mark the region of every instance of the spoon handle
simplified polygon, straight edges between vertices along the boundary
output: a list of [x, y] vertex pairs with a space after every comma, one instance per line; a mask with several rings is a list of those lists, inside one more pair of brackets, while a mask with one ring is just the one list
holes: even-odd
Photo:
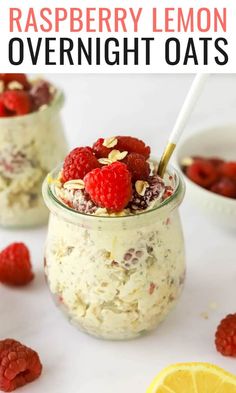
[[175, 149], [176, 145], [180, 138], [182, 134], [189, 117], [190, 116], [199, 97], [208, 78], [210, 74], [197, 74], [194, 79], [183, 105], [178, 116], [173, 129], [169, 137], [168, 142], [160, 161], [158, 169], [158, 175], [163, 178], [168, 163]]

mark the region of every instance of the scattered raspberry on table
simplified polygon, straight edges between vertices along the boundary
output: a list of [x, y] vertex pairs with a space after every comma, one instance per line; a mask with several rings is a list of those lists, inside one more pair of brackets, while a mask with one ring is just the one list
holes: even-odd
[[16, 286], [22, 286], [28, 284], [32, 280], [34, 276], [32, 271], [32, 267], [30, 259], [30, 254], [28, 249], [26, 245], [22, 243], [13, 243], [4, 249], [0, 254], [0, 281], [4, 284]]
[[234, 314], [230, 314], [225, 317], [220, 323], [217, 329], [215, 336], [215, 343], [217, 351], [221, 353], [221, 354], [225, 356], [236, 357], [236, 313]]
[[0, 390], [6, 392], [10, 392], [33, 381], [38, 378], [41, 374], [42, 370], [42, 365], [39, 357], [37, 353], [33, 350], [23, 345], [19, 342], [12, 339], [7, 339], [0, 341]]

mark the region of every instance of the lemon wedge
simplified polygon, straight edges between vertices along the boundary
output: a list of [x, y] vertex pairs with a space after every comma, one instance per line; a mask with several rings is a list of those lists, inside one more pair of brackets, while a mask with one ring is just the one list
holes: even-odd
[[233, 375], [214, 365], [206, 363], [180, 363], [168, 367], [161, 371], [153, 381], [145, 393], [236, 393], [236, 376]]

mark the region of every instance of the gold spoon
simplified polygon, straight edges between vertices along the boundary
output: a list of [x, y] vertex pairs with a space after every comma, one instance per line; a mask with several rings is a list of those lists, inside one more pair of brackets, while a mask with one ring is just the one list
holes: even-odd
[[175, 149], [176, 145], [182, 134], [189, 117], [190, 116], [199, 97], [210, 74], [197, 74], [194, 79], [177, 119], [173, 129], [170, 135], [169, 139], [158, 166], [158, 175], [163, 178], [169, 161]]

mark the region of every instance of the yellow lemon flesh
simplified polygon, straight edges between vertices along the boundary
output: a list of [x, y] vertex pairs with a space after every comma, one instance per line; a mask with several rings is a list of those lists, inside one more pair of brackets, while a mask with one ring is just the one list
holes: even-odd
[[214, 365], [206, 363], [185, 363], [179, 364], [171, 365], [159, 373], [145, 393], [236, 393], [236, 376], [233, 375]]

